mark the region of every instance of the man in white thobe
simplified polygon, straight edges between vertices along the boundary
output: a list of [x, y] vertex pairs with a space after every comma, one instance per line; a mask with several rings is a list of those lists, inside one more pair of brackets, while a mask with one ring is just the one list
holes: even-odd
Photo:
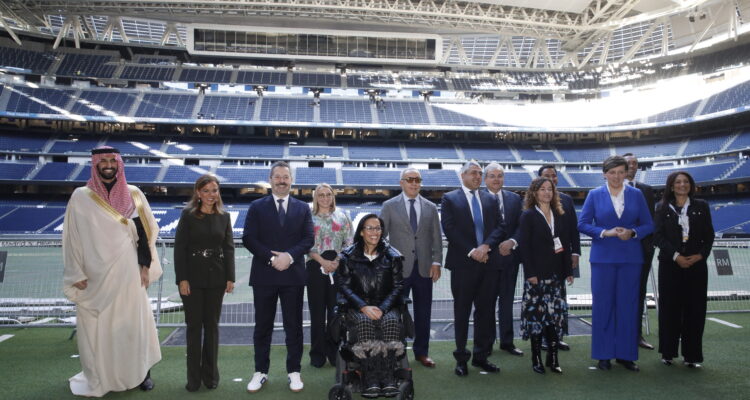
[[83, 371], [69, 379], [72, 394], [99, 398], [110, 391], [123, 391], [139, 386], [143, 390], [151, 390], [153, 386], [149, 369], [161, 359], [160, 349], [154, 320], [146, 288], [161, 275], [162, 271], [155, 247], [158, 227], [144, 195], [138, 188], [126, 184], [123, 162], [118, 150], [109, 147], [100, 147], [92, 151], [91, 177], [86, 186], [75, 189], [66, 208], [63, 231], [64, 276], [63, 290], [67, 298], [77, 305], [77, 342]]

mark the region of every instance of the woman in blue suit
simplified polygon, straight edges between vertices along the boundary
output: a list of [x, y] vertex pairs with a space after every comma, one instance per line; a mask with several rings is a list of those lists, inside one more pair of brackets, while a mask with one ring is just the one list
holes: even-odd
[[653, 222], [644, 197], [640, 190], [623, 184], [628, 167], [625, 158], [612, 155], [603, 162], [603, 170], [606, 184], [589, 192], [579, 219], [578, 229], [592, 238], [590, 257], [591, 269], [591, 284], [593, 296], [592, 341], [592, 358], [599, 360], [597, 367], [602, 370], [611, 370], [610, 359], [615, 358], [617, 362], [632, 371], [640, 370], [634, 361], [638, 359], [638, 309], [640, 276], [643, 257], [640, 239], [653, 232]]

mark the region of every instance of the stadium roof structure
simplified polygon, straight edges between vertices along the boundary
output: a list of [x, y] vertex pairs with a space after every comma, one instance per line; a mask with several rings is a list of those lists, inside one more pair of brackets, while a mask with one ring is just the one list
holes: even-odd
[[435, 64], [453, 67], [539, 69], [582, 68], [689, 52], [721, 42], [735, 40], [750, 29], [745, 20], [750, 13], [750, 0], [392, 0], [77, 0], [4, 0], [0, 5], [0, 23], [20, 45], [16, 30], [39, 33], [57, 37], [56, 45], [64, 38], [73, 39], [78, 47], [81, 40], [133, 42], [180, 48], [186, 45], [188, 27], [199, 24], [328, 30], [332, 32], [339, 30], [411, 34], [436, 34], [443, 38], [441, 57]]

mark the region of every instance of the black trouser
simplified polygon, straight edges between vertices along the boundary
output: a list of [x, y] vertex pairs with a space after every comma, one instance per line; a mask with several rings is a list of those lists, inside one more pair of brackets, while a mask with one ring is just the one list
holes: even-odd
[[648, 244], [643, 245], [644, 262], [641, 273], [639, 298], [638, 317], [638, 338], [642, 337], [642, 331], [643, 325], [642, 320], [644, 312], [646, 294], [649, 275], [652, 265], [652, 261], [654, 254], [654, 248], [650, 245], [651, 241], [649, 239]]
[[467, 263], [451, 271], [451, 289], [454, 299], [455, 341], [457, 346], [453, 356], [460, 362], [469, 361], [470, 355], [466, 348], [468, 337], [468, 331], [469, 319], [471, 315], [472, 305], [475, 309], [474, 318], [474, 339], [473, 358], [477, 361], [485, 361], [492, 348], [495, 321], [494, 308], [499, 270], [486, 265], [472, 262]]
[[187, 352], [187, 376], [188, 384], [192, 386], [200, 385], [201, 380], [206, 386], [214, 386], [219, 384], [219, 374], [217, 362], [218, 355], [219, 333], [218, 325], [221, 311], [225, 288], [197, 288], [191, 287], [191, 294], [187, 296], [181, 296], [185, 313]]
[[505, 347], [512, 346], [514, 337], [513, 312], [513, 306], [515, 295], [516, 284], [519, 268], [519, 264], [511, 262], [505, 265], [499, 274], [498, 290], [497, 311], [498, 331], [501, 347]]
[[287, 348], [286, 367], [288, 373], [300, 372], [303, 346], [302, 314], [304, 286], [268, 286], [254, 285], [253, 294], [256, 324], [253, 336], [255, 355], [254, 354], [255, 372], [268, 373], [270, 364], [270, 349], [277, 303], [280, 299], [282, 311], [282, 317], [285, 336], [285, 343]]
[[659, 351], [665, 359], [670, 359], [678, 356], [678, 348], [681, 343], [683, 356], [686, 362], [703, 363], [702, 343], [707, 307], [707, 287], [708, 275], [706, 261], [703, 260], [686, 269], [682, 268], [674, 261], [659, 260]]
[[[310, 358], [313, 365], [323, 365], [327, 359], [334, 365], [336, 357], [336, 345], [329, 335], [328, 328], [334, 316], [334, 308], [336, 304], [336, 287], [330, 280], [331, 275], [321, 274], [320, 265], [317, 261], [311, 259], [307, 263], [307, 295], [311, 324], [310, 328], [311, 338]], [[335, 251], [327, 251], [320, 255], [325, 259], [330, 260], [335, 259], [336, 255]]]
[[404, 280], [403, 296], [408, 297], [410, 293], [413, 301], [415, 337], [413, 343], [413, 350], [415, 357], [428, 356], [429, 352], [429, 345], [431, 322], [431, 314], [433, 287], [433, 282], [431, 278], [425, 278], [420, 275], [417, 261], [415, 260], [411, 275]]

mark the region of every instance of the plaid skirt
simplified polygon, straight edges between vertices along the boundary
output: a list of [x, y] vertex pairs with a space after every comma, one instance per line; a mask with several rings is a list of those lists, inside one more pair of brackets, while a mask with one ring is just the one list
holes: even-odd
[[530, 284], [528, 281], [524, 281], [524, 290], [522, 307], [521, 312], [521, 331], [523, 340], [528, 340], [531, 335], [542, 335], [546, 326], [552, 326], [556, 331], [557, 337], [561, 339], [567, 330], [567, 318], [568, 306], [566, 300], [562, 295], [564, 282], [553, 275], [553, 279], [541, 280], [535, 285]]

